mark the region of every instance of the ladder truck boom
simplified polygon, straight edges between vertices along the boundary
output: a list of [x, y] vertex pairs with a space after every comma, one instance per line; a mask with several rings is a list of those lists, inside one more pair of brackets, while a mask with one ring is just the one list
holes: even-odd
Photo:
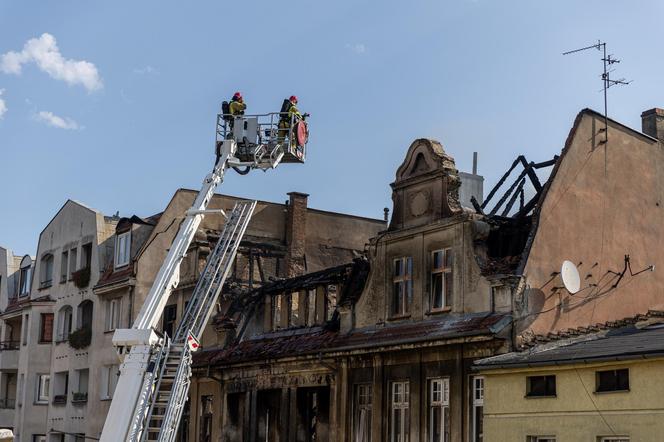
[[[229, 214], [207, 208], [227, 169], [232, 168], [243, 174], [253, 169], [267, 170], [275, 168], [281, 162], [304, 163], [309, 130], [304, 120], [292, 121], [286, 133], [278, 126], [282, 116], [278, 113], [239, 117], [218, 114], [216, 132], [217, 160], [212, 172], [207, 175], [191, 208], [187, 211], [163, 263], [131, 328], [115, 330], [113, 342], [121, 359], [120, 374], [100, 439], [101, 442], [129, 441], [134, 442], [150, 441], [173, 442], [187, 397], [190, 383], [192, 354], [214, 309], [256, 204], [256, 201], [239, 201]], [[193, 292], [187, 308], [173, 337], [159, 334], [155, 330], [172, 290], [178, 285], [180, 265], [206, 213], [220, 213], [226, 216], [226, 221], [221, 235]]]

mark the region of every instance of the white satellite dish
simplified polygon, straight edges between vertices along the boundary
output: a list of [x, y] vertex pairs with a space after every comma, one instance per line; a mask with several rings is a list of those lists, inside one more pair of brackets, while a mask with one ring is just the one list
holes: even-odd
[[565, 260], [562, 264], [561, 272], [561, 276], [563, 284], [567, 291], [573, 294], [577, 293], [580, 289], [580, 276], [577, 267], [571, 261]]

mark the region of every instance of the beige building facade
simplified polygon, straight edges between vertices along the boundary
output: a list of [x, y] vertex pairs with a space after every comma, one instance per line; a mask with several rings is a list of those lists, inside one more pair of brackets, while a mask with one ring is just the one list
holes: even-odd
[[605, 330], [532, 347], [521, 353], [512, 353], [482, 360], [476, 366], [478, 375], [484, 378], [484, 440], [500, 442], [516, 441], [529, 442], [659, 442], [664, 434], [664, 393], [658, 381], [664, 371], [664, 354], [662, 312], [650, 312], [652, 314], [622, 322], [634, 323], [626, 326], [607, 325]]

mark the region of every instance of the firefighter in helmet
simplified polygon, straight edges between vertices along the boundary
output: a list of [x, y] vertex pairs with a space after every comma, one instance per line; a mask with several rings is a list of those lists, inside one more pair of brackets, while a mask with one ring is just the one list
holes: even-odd
[[236, 92], [233, 96], [229, 105], [230, 114], [234, 116], [239, 116], [243, 115], [247, 107], [240, 92]]
[[[289, 99], [285, 99], [280, 112], [279, 131], [278, 138], [279, 142], [282, 142], [288, 134], [292, 121], [303, 119], [303, 115], [299, 111], [297, 107], [298, 101], [296, 96], [292, 95]], [[295, 140], [290, 139], [290, 143], [293, 144]]]

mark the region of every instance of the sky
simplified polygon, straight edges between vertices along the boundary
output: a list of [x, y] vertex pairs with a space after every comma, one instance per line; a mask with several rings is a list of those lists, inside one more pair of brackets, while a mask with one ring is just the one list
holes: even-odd
[[117, 1], [113, 2], [2, 0], [0, 8], [0, 179], [5, 201], [0, 207], [0, 244], [18, 255], [35, 253], [39, 234], [67, 199], [78, 200], [107, 214], [148, 216], [162, 211], [177, 188], [198, 188], [214, 162], [214, 125], [221, 102], [241, 90], [251, 113], [278, 111], [283, 98], [297, 94], [301, 111], [310, 113], [310, 140], [306, 165], [285, 164], [270, 172], [255, 171], [245, 177], [230, 172], [218, 192], [281, 203], [290, 191], [307, 192], [310, 207], [377, 218], [391, 205], [390, 184], [412, 140], [425, 137], [439, 140], [461, 170], [470, 172], [474, 150], [479, 154], [479, 173], [485, 177], [485, 194], [520, 153], [533, 161], [544, 161], [559, 153], [578, 111], [587, 107], [602, 111], [601, 54], [594, 50], [563, 57], [562, 52], [604, 40], [610, 53], [621, 60], [612, 76], [633, 81], [609, 91], [609, 116], [640, 130], [640, 112], [664, 104], [664, 59], [659, 55], [664, 1], [573, 0], [543, 1], [531, 0], [291, 1]]

